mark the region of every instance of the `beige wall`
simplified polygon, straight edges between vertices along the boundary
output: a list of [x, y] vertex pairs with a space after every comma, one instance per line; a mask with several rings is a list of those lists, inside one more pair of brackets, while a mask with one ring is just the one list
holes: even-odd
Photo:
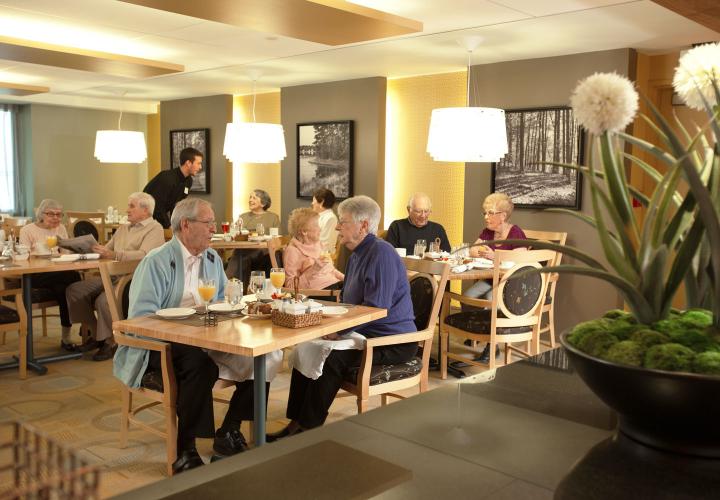
[[372, 197], [383, 207], [384, 187], [386, 79], [381, 77], [363, 79], [283, 88], [281, 92], [281, 116], [286, 138], [287, 156], [282, 163], [282, 227], [284, 231], [287, 227], [287, 216], [291, 210], [300, 206], [309, 206], [310, 200], [296, 198], [297, 124], [302, 123], [339, 120], [354, 120], [354, 169], [353, 178], [355, 195], [362, 194]]
[[[23, 116], [24, 131], [30, 130], [31, 143], [32, 199], [27, 202], [32, 208], [45, 198], [54, 198], [62, 202], [66, 210], [106, 210], [109, 204], [120, 208], [121, 212], [127, 206], [127, 195], [143, 188], [147, 178], [147, 164], [102, 164], [93, 156], [96, 130], [117, 129], [119, 113], [115, 112], [76, 108], [33, 104], [29, 106], [30, 110], [29, 116]], [[146, 115], [124, 113], [122, 119], [122, 129], [146, 132]]]
[[[628, 75], [632, 59], [630, 49], [616, 50], [557, 57], [474, 66], [472, 70], [472, 89], [471, 102], [475, 105], [512, 109], [568, 105], [570, 94], [578, 80], [595, 72], [615, 72]], [[573, 275], [563, 275], [559, 283], [556, 305], [556, 327], [560, 332], [580, 321], [594, 318], [606, 310], [622, 306], [622, 300], [611, 286], [601, 281]], [[596, 257], [601, 255], [601, 247], [593, 228], [568, 215], [523, 209], [514, 212], [511, 220], [522, 228], [568, 232], [568, 243]], [[485, 196], [490, 193], [491, 177], [491, 168], [489, 164], [468, 164], [466, 168], [465, 185], [464, 239], [468, 242], [474, 241], [483, 228], [482, 203]], [[587, 186], [585, 186], [581, 212], [591, 214], [591, 206]], [[572, 259], [565, 258], [563, 263], [572, 263]]]
[[231, 201], [227, 196], [227, 175], [229, 163], [222, 154], [225, 134], [226, 124], [232, 120], [232, 110], [233, 104], [231, 95], [217, 95], [213, 96], [167, 101], [163, 101], [160, 106], [161, 154], [162, 169], [168, 169], [170, 165], [170, 143], [169, 134], [171, 130], [182, 129], [197, 129], [206, 128], [210, 129], [209, 143], [210, 151], [205, 161], [209, 160], [210, 184], [210, 194], [192, 194], [212, 202], [217, 218], [225, 218], [231, 209], [230, 205]]

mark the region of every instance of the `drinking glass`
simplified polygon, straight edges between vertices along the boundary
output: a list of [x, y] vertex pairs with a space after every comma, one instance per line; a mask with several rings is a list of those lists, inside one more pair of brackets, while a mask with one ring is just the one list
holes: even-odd
[[242, 300], [243, 290], [243, 283], [235, 278], [232, 278], [226, 283], [225, 288], [225, 296], [226, 302], [230, 304], [232, 310], [236, 305], [240, 304]]
[[441, 243], [439, 238], [436, 238], [436, 240], [430, 243], [430, 252], [437, 253], [441, 251], [440, 243]]
[[414, 247], [414, 255], [420, 258], [423, 258], [427, 245], [426, 241], [422, 239], [418, 239]]
[[285, 283], [285, 272], [284, 268], [272, 268], [270, 274], [270, 280], [274, 288], [279, 291]]
[[230, 230], [230, 223], [227, 221], [225, 221], [221, 223], [222, 231], [224, 234], [228, 234]]
[[260, 296], [263, 292], [265, 287], [265, 271], [252, 271], [250, 276], [249, 285], [249, 292], [256, 294], [256, 300], [260, 300]]
[[265, 234], [265, 229], [263, 224], [262, 223], [258, 223], [256, 226], [256, 231], [259, 237], [260, 236], [264, 236]]
[[55, 249], [57, 246], [57, 237], [56, 235], [46, 236], [46, 243], [51, 252], [51, 253], [55, 254]]
[[207, 317], [209, 311], [208, 308], [210, 302], [215, 295], [216, 291], [216, 284], [214, 279], [199, 278], [198, 293], [203, 302], [205, 306], [205, 313]]

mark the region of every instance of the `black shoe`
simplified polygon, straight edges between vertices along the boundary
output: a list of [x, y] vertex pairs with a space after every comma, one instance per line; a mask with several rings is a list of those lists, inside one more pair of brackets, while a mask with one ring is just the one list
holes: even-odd
[[229, 432], [224, 432], [218, 430], [214, 439], [213, 448], [216, 453], [223, 456], [229, 456], [246, 451], [249, 448], [242, 433], [238, 430], [233, 430]]
[[293, 431], [290, 430], [288, 425], [280, 431], [273, 433], [266, 434], [266, 442], [270, 443], [278, 440], [284, 438], [298, 434], [303, 432], [302, 428], [298, 427]]
[[104, 361], [113, 358], [114, 355], [117, 349], [117, 344], [112, 344], [104, 343], [92, 357], [93, 361]]
[[78, 349], [76, 345], [69, 342], [66, 342], [62, 340], [60, 345], [61, 349], [70, 352], [78, 352]]
[[93, 339], [90, 339], [90, 340], [78, 346], [76, 346], [76, 350], [80, 352], [84, 352], [91, 351], [97, 349], [101, 347], [100, 343]]
[[141, 387], [151, 390], [159, 392], [163, 392], [163, 382], [161, 373], [159, 371], [151, 370], [146, 370], [141, 380]]
[[202, 466], [205, 464], [195, 448], [183, 451], [179, 454], [177, 460], [172, 465], [173, 474], [178, 474], [185, 471]]
[[[481, 362], [482, 363], [489, 364], [490, 358], [490, 345], [488, 344], [487, 343], [481, 355], [475, 358], [475, 361]], [[496, 345], [495, 354], [496, 359], [500, 354], [500, 351], [499, 346]]]

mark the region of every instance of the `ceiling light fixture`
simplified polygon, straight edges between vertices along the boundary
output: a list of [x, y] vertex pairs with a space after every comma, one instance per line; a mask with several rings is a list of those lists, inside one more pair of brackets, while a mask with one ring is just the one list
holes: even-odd
[[252, 93], [253, 92], [252, 122], [235, 122], [227, 124], [223, 151], [223, 155], [233, 163], [278, 163], [286, 157], [286, 148], [283, 128], [281, 124], [261, 123], [256, 123], [255, 112], [256, 98], [255, 79], [253, 79]]
[[468, 52], [466, 107], [439, 108], [432, 111], [427, 147], [427, 151], [435, 161], [458, 162], [498, 162], [508, 151], [505, 117], [504, 110], [496, 108], [470, 107], [471, 56], [473, 51], [481, 41], [481, 37], [469, 37], [463, 40]]
[[121, 105], [120, 115], [118, 121], [118, 130], [99, 130], [96, 134], [95, 150], [94, 155], [101, 163], [141, 163], [147, 159], [147, 151], [144, 133], [139, 131], [125, 131], [121, 130], [121, 123], [123, 111]]

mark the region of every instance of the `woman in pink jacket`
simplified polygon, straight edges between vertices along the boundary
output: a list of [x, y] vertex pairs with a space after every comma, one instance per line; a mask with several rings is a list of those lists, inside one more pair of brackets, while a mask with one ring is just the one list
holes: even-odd
[[288, 224], [289, 233], [293, 236], [283, 254], [283, 263], [286, 275], [285, 287], [293, 287], [294, 277], [299, 277], [299, 288], [324, 289], [340, 289], [344, 274], [334, 268], [330, 254], [323, 251], [320, 236], [319, 215], [310, 208], [297, 208], [291, 212]]

